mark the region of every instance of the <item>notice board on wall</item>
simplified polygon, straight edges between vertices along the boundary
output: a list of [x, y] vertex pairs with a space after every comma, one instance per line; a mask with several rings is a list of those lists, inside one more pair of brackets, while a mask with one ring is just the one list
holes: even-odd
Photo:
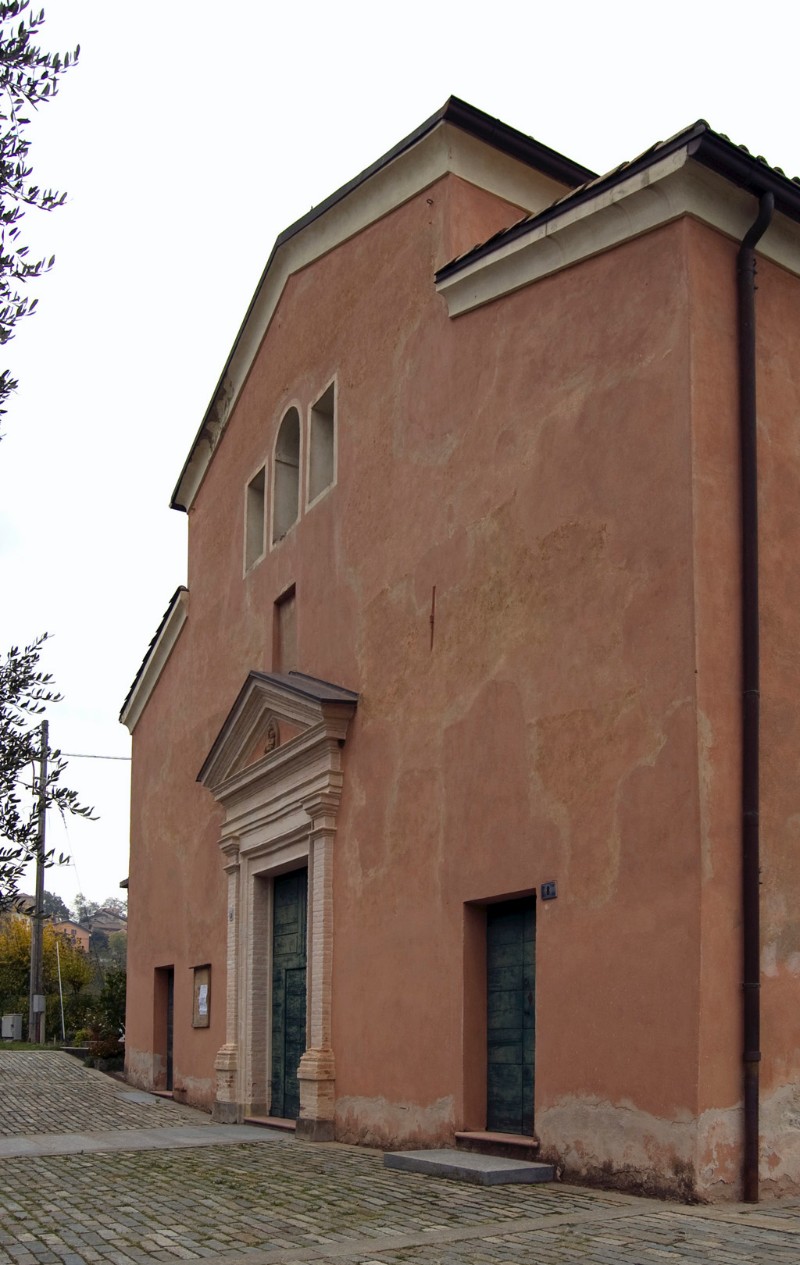
[[210, 1023], [210, 982], [211, 968], [209, 964], [194, 967], [193, 1006], [192, 1026], [196, 1028], [208, 1027]]

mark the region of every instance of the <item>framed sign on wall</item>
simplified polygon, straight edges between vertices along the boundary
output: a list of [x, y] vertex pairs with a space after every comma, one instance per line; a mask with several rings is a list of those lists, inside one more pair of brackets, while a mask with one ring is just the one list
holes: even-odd
[[211, 969], [210, 964], [204, 964], [193, 968], [194, 974], [193, 997], [193, 1009], [192, 1026], [196, 1028], [208, 1027], [210, 1022], [210, 981]]

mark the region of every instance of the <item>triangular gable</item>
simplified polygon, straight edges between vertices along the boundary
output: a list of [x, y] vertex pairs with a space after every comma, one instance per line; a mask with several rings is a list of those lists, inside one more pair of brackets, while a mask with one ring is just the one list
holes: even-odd
[[289, 278], [450, 172], [481, 188], [489, 190], [524, 212], [540, 210], [560, 195], [594, 177], [594, 172], [453, 96], [435, 114], [381, 158], [281, 233], [276, 241], [173, 492], [172, 508], [189, 511], [229, 420]]
[[270, 674], [251, 670], [196, 779], [214, 792], [246, 769], [267, 768], [281, 756], [311, 737], [344, 739], [348, 724], [358, 703], [358, 695], [352, 691], [298, 672]]

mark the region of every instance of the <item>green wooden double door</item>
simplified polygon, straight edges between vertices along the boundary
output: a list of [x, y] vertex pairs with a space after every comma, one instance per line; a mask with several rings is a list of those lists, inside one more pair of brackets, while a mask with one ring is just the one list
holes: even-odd
[[[500, 904], [487, 908], [487, 1128], [500, 1132], [527, 1134], [533, 1133], [535, 1012], [534, 997], [535, 908], [532, 900]], [[306, 1046], [306, 1016], [307, 870], [298, 870], [274, 879], [273, 888], [271, 1055], [271, 1115], [290, 1119], [299, 1117], [298, 1065]]]
[[297, 1073], [299, 1063], [306, 1046], [306, 1013], [307, 873], [306, 869], [279, 876], [273, 884], [272, 984], [271, 1041], [271, 1115], [288, 1119], [298, 1119], [300, 1107]]
[[535, 1011], [534, 982], [535, 954], [535, 907], [533, 899], [489, 906], [487, 910], [487, 1128], [494, 1131], [528, 1135], [533, 1134]]

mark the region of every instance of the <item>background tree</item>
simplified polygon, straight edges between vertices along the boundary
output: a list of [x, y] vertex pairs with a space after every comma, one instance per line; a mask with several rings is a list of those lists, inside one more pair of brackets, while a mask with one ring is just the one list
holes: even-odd
[[99, 908], [114, 914], [122, 918], [127, 918], [127, 901], [115, 896], [104, 899]]
[[106, 1030], [118, 1036], [124, 1034], [126, 1015], [126, 974], [124, 970], [112, 969], [107, 972], [105, 981], [98, 1003], [98, 1013], [102, 1024]]
[[[31, 918], [13, 914], [0, 915], [0, 1007], [3, 1013], [27, 1010], [31, 943]], [[65, 998], [80, 994], [92, 983], [93, 971], [87, 953], [68, 936], [58, 935], [51, 924], [45, 924], [43, 931], [43, 975], [45, 994], [54, 1001], [53, 1005], [48, 1004], [48, 1018], [57, 1016], [58, 977], [59, 965]]]
[[127, 931], [111, 932], [108, 937], [108, 946], [106, 960], [106, 965], [110, 968], [125, 971], [127, 958]]
[[126, 1004], [126, 975], [124, 970], [109, 969], [106, 974], [102, 990], [93, 1009], [89, 1024], [88, 1048], [91, 1062], [107, 1071], [123, 1065], [124, 1048], [122, 1042], [125, 1030]]
[[0, 923], [0, 1000], [4, 1011], [9, 1010], [14, 1011], [18, 1008], [14, 1003], [27, 992], [29, 979], [31, 931], [29, 918], [10, 914], [3, 917]]
[[75, 899], [75, 912], [77, 921], [88, 926], [100, 911], [107, 911], [123, 918], [127, 918], [127, 901], [115, 896], [108, 897], [100, 902], [88, 900], [82, 893], [78, 893]]
[[[11, 908], [22, 875], [29, 862], [35, 859], [38, 841], [38, 809], [33, 793], [40, 755], [41, 735], [38, 719], [47, 704], [59, 701], [61, 696], [53, 689], [52, 675], [39, 671], [39, 655], [46, 635], [22, 649], [12, 647], [0, 669], [0, 910]], [[92, 818], [92, 809], [80, 804], [77, 793], [60, 784], [66, 765], [58, 749], [48, 749], [48, 764], [45, 792], [46, 807], [56, 807], [62, 815], [69, 813]], [[56, 863], [55, 850], [49, 849], [43, 859], [46, 866]], [[68, 859], [60, 854], [58, 864]]]
[[80, 891], [75, 898], [75, 919], [82, 925], [88, 925], [91, 921], [92, 917], [98, 912], [101, 906], [97, 902], [88, 900]]
[[[75, 942], [68, 936], [55, 933], [58, 937], [58, 954], [60, 958], [61, 979], [64, 992], [79, 993], [91, 983], [93, 973], [91, 964], [88, 956], [81, 946]], [[58, 968], [58, 961], [56, 961], [56, 972]], [[48, 960], [45, 956], [45, 967]]]
[[45, 917], [54, 919], [56, 921], [61, 922], [71, 920], [72, 916], [70, 910], [61, 897], [54, 893], [45, 890], [43, 894], [42, 911]]
[[[20, 222], [27, 208], [50, 211], [64, 203], [66, 195], [31, 182], [32, 170], [29, 161], [30, 142], [25, 130], [30, 121], [30, 112], [55, 96], [62, 76], [78, 58], [79, 50], [62, 55], [42, 50], [34, 41], [44, 21], [44, 11], [30, 13], [30, 0], [0, 0], [0, 345], [6, 344], [13, 336], [18, 322], [35, 309], [37, 301], [23, 292], [26, 284], [52, 267], [53, 259], [28, 260], [29, 249], [22, 243]], [[18, 384], [7, 369], [0, 372], [0, 417], [6, 412], [7, 399]]]
[[[0, 0], [0, 346], [10, 341], [20, 320], [33, 311], [37, 303], [23, 292], [26, 285], [53, 265], [53, 260], [29, 260], [29, 250], [21, 238], [21, 221], [27, 208], [49, 211], [63, 204], [66, 195], [33, 183], [29, 158], [30, 142], [26, 134], [31, 112], [56, 95], [61, 78], [80, 53], [62, 55], [42, 50], [34, 41], [44, 21], [44, 11], [31, 13], [29, 0]], [[43, 710], [45, 703], [58, 700], [49, 676], [37, 670], [42, 638], [21, 650], [13, 646], [0, 670], [0, 910], [10, 907], [20, 878], [35, 849], [37, 822], [35, 812], [22, 803], [21, 791], [31, 788], [23, 773], [39, 757], [37, 733], [30, 721]], [[59, 785], [65, 764], [54, 750], [46, 787], [48, 803], [62, 810], [89, 815], [72, 792]], [[0, 417], [5, 413], [7, 400], [17, 383], [6, 368], [0, 371]]]

